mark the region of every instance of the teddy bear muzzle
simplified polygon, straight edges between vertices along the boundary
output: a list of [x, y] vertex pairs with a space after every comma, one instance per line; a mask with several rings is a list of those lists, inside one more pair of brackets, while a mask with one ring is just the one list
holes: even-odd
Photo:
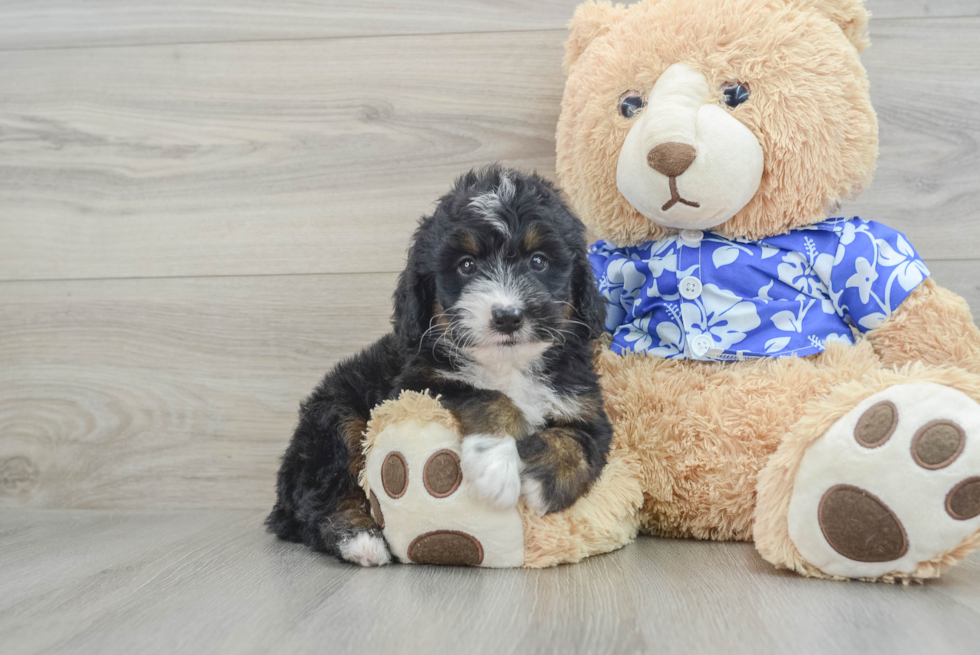
[[718, 105], [722, 92], [713, 93], [706, 76], [686, 63], [675, 63], [662, 74], [651, 91], [645, 110], [638, 114], [620, 152], [617, 170], [617, 186], [628, 202], [647, 218], [665, 227], [711, 229], [730, 219], [752, 199], [761, 184], [763, 168], [762, 149], [755, 135], [728, 110]]

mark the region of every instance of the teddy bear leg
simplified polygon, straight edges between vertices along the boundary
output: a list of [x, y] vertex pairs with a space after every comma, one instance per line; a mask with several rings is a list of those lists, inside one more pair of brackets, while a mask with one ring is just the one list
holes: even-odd
[[[370, 500], [373, 519], [381, 526], [390, 551], [402, 563], [541, 568], [579, 561], [587, 556], [609, 552], [628, 544], [636, 535], [639, 528], [638, 512], [643, 503], [643, 489], [637, 467], [624, 443], [615, 440], [605, 468], [586, 496], [565, 511], [542, 515], [522, 500], [503, 508], [478, 490], [479, 476], [467, 471], [465, 450], [454, 418], [436, 399], [424, 394], [405, 392], [398, 400], [388, 401], [374, 410], [365, 435], [365, 466], [359, 482]], [[519, 483], [516, 467], [513, 474]]]
[[980, 378], [961, 370], [918, 367], [903, 371], [878, 371], [868, 379], [843, 385], [811, 405], [760, 473], [754, 531], [757, 548], [766, 560], [809, 576], [892, 581], [934, 578], [980, 545]]
[[[374, 410], [365, 435], [365, 465], [360, 482], [369, 499], [373, 518], [381, 528], [391, 553], [402, 563], [482, 566], [487, 567], [517, 567], [524, 564], [524, 533], [516, 496], [508, 507], [501, 507], [490, 502], [474, 488], [478, 482], [464, 472], [463, 451], [455, 419], [436, 399], [424, 394], [406, 392], [397, 401], [389, 401]], [[516, 447], [512, 450], [515, 462], [513, 474], [519, 489]]]

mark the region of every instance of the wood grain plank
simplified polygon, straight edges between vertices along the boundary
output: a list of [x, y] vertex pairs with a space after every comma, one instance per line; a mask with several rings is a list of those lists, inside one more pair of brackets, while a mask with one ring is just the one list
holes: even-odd
[[[0, 507], [91, 508], [269, 507], [273, 499], [273, 481], [279, 458], [292, 431], [298, 404], [330, 366], [386, 333], [394, 274], [2, 283], [0, 287]], [[935, 280], [965, 296], [975, 310], [980, 308], [978, 262], [929, 261]]]
[[939, 284], [951, 290], [966, 299], [970, 306], [976, 320], [980, 320], [980, 260], [951, 261], [929, 260], [927, 264], [934, 280]]
[[0, 285], [0, 506], [71, 507], [271, 507], [277, 462], [292, 432], [299, 402], [333, 364], [386, 333], [394, 275], [360, 275], [11, 283]]
[[[872, 85], [871, 92], [880, 121], [880, 148], [879, 167], [873, 184], [854, 202], [845, 205], [844, 212], [885, 223], [905, 232], [923, 255], [933, 259], [965, 259], [977, 256], [973, 245], [980, 236], [980, 104], [980, 80], [976, 75], [976, 62], [980, 60], [980, 19], [938, 19], [925, 21], [901, 20], [881, 22], [873, 32], [873, 46], [863, 55]], [[952, 245], [954, 233], [964, 238], [960, 244]], [[927, 38], [937, 46], [928, 54]]]
[[0, 53], [0, 279], [74, 278], [228, 274], [397, 271], [402, 267], [404, 248], [417, 220], [462, 171], [497, 160], [550, 172], [554, 167], [553, 136], [560, 98], [561, 39], [554, 32], [301, 42]]
[[138, 45], [262, 40], [313, 39], [364, 36], [564, 29], [580, 0], [420, 0], [409, 2], [393, 0], [334, 0], [327, 2], [307, 0], [212, 0], [206, 3], [190, 0], [172, 0], [164, 4], [147, 0], [92, 0], [82, 3], [65, 0], [6, 0], [0, 7], [0, 50], [109, 45]]
[[[580, 0], [539, 0], [531, 3], [518, 0], [424, 0], [409, 3], [392, 0], [337, 0], [327, 3], [308, 0], [214, 0], [205, 4], [191, 0], [173, 0], [165, 4], [146, 0], [99, 0], [80, 3], [67, 0], [8, 0], [0, 5], [0, 50], [50, 48], [270, 40], [311, 39], [363, 36], [564, 29]], [[978, 16], [980, 7], [974, 0], [868, 0], [867, 5], [876, 19], [927, 17]]]
[[210, 511], [184, 513], [72, 511], [24, 512], [0, 512], [4, 541], [0, 545], [0, 637], [6, 653], [124, 653], [323, 652], [325, 642], [332, 652], [386, 653], [399, 652], [462, 653], [545, 652], [783, 653], [918, 652], [972, 653], [980, 633], [976, 556], [929, 584], [911, 587], [809, 580], [771, 568], [750, 545], [642, 538], [621, 551], [572, 566], [540, 571], [401, 566], [361, 571], [263, 534], [258, 512]]
[[924, 18], [974, 16], [980, 16], [980, 5], [974, 0], [866, 0], [865, 5], [871, 12], [873, 19], [900, 18]]
[[[562, 89], [560, 31], [301, 42], [175, 46], [0, 53], [0, 279], [29, 279], [398, 271], [413, 224], [461, 171], [496, 160], [554, 174], [554, 131]], [[924, 256], [937, 260], [975, 257], [972, 244], [980, 235], [980, 154], [980, 82], [970, 67], [980, 56], [980, 19], [881, 22], [867, 60], [882, 124], [882, 155], [876, 183], [845, 210], [903, 229]]]

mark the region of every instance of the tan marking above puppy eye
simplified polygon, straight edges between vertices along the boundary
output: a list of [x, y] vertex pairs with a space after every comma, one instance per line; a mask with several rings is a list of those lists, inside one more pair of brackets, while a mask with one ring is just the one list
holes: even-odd
[[524, 249], [529, 252], [536, 250], [540, 244], [540, 235], [538, 229], [532, 226], [525, 231], [524, 238]]
[[479, 255], [479, 250], [478, 243], [474, 234], [470, 232], [463, 232], [461, 239], [461, 243], [464, 250], [474, 256]]

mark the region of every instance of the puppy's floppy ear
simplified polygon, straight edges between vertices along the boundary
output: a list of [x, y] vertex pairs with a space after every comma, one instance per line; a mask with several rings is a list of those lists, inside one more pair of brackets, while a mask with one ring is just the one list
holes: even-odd
[[621, 4], [613, 5], [607, 1], [594, 2], [588, 1], [578, 6], [568, 26], [569, 36], [565, 44], [565, 54], [563, 60], [563, 71], [567, 76], [572, 66], [584, 52], [591, 42], [606, 31], [612, 25], [624, 19], [627, 8]]
[[586, 328], [581, 328], [582, 337], [590, 339], [597, 339], [605, 330], [606, 302], [598, 292], [595, 278], [587, 253], [583, 252], [576, 257], [573, 269], [572, 290], [575, 309], [575, 319], [585, 324]]
[[394, 333], [406, 347], [417, 347], [432, 318], [435, 293], [433, 274], [428, 270], [427, 254], [429, 247], [429, 236], [434, 218], [428, 217], [422, 220], [413, 237], [409, 250], [406, 267], [400, 275], [394, 296], [394, 312], [392, 320]]

